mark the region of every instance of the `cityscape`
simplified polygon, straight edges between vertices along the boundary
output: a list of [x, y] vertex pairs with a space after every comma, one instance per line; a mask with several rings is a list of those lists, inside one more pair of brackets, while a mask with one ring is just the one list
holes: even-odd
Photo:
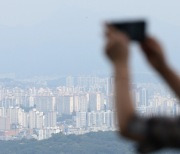
[[[81, 135], [89, 132], [108, 131], [117, 131], [117, 126], [116, 113], [114, 101], [114, 92], [113, 77], [89, 76], [67, 76], [65, 77], [49, 79], [50, 78], [43, 79], [39, 78], [22, 80], [6, 79], [0, 79], [0, 140], [10, 140], [31, 139], [41, 140], [50, 138], [53, 134], [62, 133], [66, 135], [72, 134]], [[163, 83], [151, 82], [153, 81], [147, 82], [143, 82], [131, 83], [131, 93], [137, 113], [141, 116], [158, 116], [156, 115], [176, 116], [180, 114], [180, 109], [177, 99]]]

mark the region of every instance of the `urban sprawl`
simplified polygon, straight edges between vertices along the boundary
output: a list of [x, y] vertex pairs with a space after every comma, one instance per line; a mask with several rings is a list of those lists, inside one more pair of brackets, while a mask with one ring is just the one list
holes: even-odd
[[[72, 134], [82, 134], [90, 132], [105, 131], [112, 131], [117, 130], [116, 112], [114, 102], [113, 81], [113, 77], [82, 76], [78, 77], [67, 76], [62, 80], [65, 82], [55, 83], [56, 86], [49, 85], [49, 80], [38, 81], [28, 84], [32, 82], [25, 80], [19, 85], [20, 80], [13, 85], [8, 83], [14, 82], [15, 81], [7, 80], [1, 80], [0, 85], [0, 140], [17, 140], [25, 138], [28, 139], [34, 139], [41, 140], [46, 139], [57, 133], [62, 133], [67, 135]], [[137, 112], [140, 116], [155, 116], [160, 115], [175, 116], [179, 115], [180, 111], [177, 100], [171, 93], [162, 83], [143, 82], [131, 83], [131, 93]], [[4, 84], [5, 81], [8, 84]]]

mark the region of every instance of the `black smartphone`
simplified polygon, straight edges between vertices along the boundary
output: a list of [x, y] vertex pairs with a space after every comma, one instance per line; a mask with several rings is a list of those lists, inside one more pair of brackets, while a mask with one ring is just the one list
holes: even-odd
[[131, 40], [136, 41], [143, 41], [145, 39], [146, 23], [145, 21], [130, 21], [126, 22], [111, 22], [110, 25], [111, 25], [123, 32], [127, 34]]

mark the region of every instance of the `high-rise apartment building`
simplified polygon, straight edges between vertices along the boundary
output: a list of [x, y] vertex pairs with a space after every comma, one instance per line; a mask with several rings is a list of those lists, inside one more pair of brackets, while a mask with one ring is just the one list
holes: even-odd
[[45, 115], [45, 126], [48, 127], [56, 127], [57, 116], [57, 112], [51, 111], [49, 112]]
[[99, 111], [104, 109], [104, 97], [102, 93], [91, 93], [89, 96], [89, 107], [90, 111]]
[[76, 112], [76, 127], [79, 128], [84, 128], [88, 125], [87, 124], [86, 112]]
[[58, 114], [62, 115], [60, 114], [65, 114], [69, 115], [72, 114], [73, 110], [73, 103], [74, 105], [73, 100], [74, 102], [73, 96], [69, 95], [64, 95], [66, 96], [60, 96], [56, 97], [56, 109], [58, 113]]

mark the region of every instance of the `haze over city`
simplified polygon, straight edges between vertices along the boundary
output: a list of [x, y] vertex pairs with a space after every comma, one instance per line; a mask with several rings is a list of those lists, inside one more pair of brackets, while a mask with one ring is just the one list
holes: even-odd
[[[17, 0], [13, 1], [7, 0], [0, 2], [0, 49], [1, 53], [0, 66], [0, 74], [5, 73], [14, 73], [20, 76], [47, 75], [70, 75], [98, 73], [105, 74], [110, 72], [110, 68], [103, 55], [103, 25], [105, 21], [109, 21], [115, 19], [119, 20], [133, 18], [142, 18], [148, 20], [148, 32], [153, 35], [157, 36], [164, 45], [165, 50], [167, 51], [168, 57], [171, 63], [176, 69], [180, 68], [180, 64], [178, 60], [180, 54], [179, 49], [180, 31], [179, 29], [180, 23], [178, 15], [180, 12], [178, 5], [179, 1], [164, 2], [163, 0], [157, 1], [153, 0], [148, 2], [141, 0], [134, 2], [129, 0], [123, 1], [114, 0], [112, 1], [105, 1], [101, 0], [97, 1], [80, 0], [76, 1], [71, 0], [67, 1], [63, 0], [41, 0], [37, 1], [33, 0], [29, 1]], [[135, 50], [139, 50], [136, 45], [132, 45], [133, 51], [132, 60], [133, 72], [147, 72], [151, 71], [147, 65], [144, 65], [142, 56]]]

